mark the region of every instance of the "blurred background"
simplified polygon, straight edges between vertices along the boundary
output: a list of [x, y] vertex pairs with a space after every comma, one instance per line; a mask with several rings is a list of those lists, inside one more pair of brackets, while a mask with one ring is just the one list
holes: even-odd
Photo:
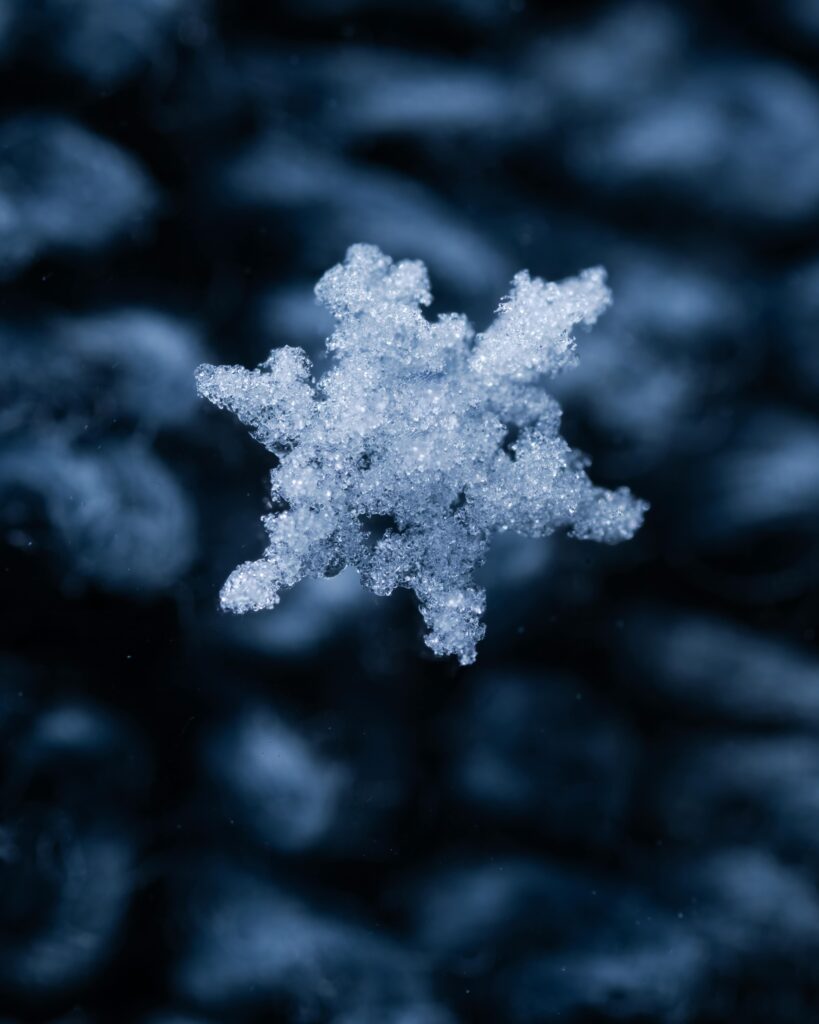
[[[0, 731], [0, 1021], [69, 1023], [542, 1024], [549, 1022], [807, 1022], [819, 1007], [819, 345], [819, 5], [816, 1], [535, 3], [524, 0], [1, 0], [0, 5]], [[275, 612], [237, 618], [217, 612], [218, 587], [236, 563], [261, 555], [268, 455], [234, 419], [196, 401], [192, 371], [201, 360], [256, 365], [278, 344], [303, 345], [321, 365], [328, 322], [312, 301], [313, 282], [357, 240], [428, 262], [438, 311], [462, 311], [484, 325], [516, 269], [558, 278], [600, 262], [608, 268], [616, 304], [579, 344], [580, 366], [555, 382], [569, 442], [590, 454], [596, 483], [629, 486], [653, 506], [636, 540], [615, 549], [565, 540], [497, 542], [483, 576], [489, 589], [488, 632], [473, 668], [429, 657], [411, 597], [373, 598], [350, 573], [298, 585]]]

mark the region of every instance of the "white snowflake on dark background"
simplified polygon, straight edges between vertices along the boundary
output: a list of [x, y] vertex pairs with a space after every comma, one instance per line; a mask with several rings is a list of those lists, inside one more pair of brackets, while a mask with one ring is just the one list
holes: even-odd
[[438, 655], [456, 654], [463, 665], [475, 661], [475, 646], [484, 633], [485, 592], [474, 583], [474, 569], [484, 560], [492, 533], [510, 531], [539, 538], [565, 527], [576, 537], [613, 543], [632, 537], [647, 506], [624, 488], [612, 492], [593, 485], [586, 473], [587, 460], [572, 450], [559, 433], [561, 410], [541, 382], [574, 360], [573, 327], [593, 324], [611, 300], [602, 269], [593, 268], [558, 285], [519, 272], [491, 327], [477, 336], [465, 316], [446, 313], [432, 323], [421, 311], [432, 301], [426, 268], [421, 261], [394, 262], [373, 246], [357, 245], [317, 284], [316, 297], [331, 310], [337, 326], [326, 344], [336, 362], [316, 383], [306, 353], [295, 347], [276, 348], [258, 369], [204, 365], [197, 372], [198, 391], [219, 407], [231, 410], [280, 461], [270, 476], [274, 512], [263, 519], [270, 539], [263, 558], [237, 567], [220, 595], [223, 607], [239, 613], [276, 606], [280, 591], [304, 578], [333, 574], [346, 564], [356, 567], [364, 584], [381, 596], [401, 586], [414, 590], [429, 631], [425, 642]]

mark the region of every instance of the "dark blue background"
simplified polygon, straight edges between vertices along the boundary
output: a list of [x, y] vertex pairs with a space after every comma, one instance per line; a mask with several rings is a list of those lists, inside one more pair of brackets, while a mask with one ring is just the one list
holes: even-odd
[[[816, 649], [819, 494], [819, 5], [814, 1], [549, 3], [407, 0], [3, 0], [0, 4], [0, 643], [0, 1020], [180, 1024], [211, 1021], [358, 1024], [813, 1021], [819, 1001], [819, 666]], [[600, 262], [608, 268], [616, 305], [579, 344], [580, 366], [556, 382], [569, 440], [591, 455], [596, 483], [629, 486], [653, 506], [637, 539], [616, 549], [566, 540], [498, 543], [486, 569], [488, 634], [471, 669], [429, 657], [410, 597], [376, 600], [347, 575], [299, 585], [276, 612], [238, 619], [217, 612], [218, 587], [236, 563], [260, 555], [268, 455], [231, 419], [195, 400], [192, 371], [201, 360], [258, 364], [276, 344], [303, 345], [320, 360], [327, 324], [312, 303], [312, 283], [357, 240], [429, 263], [437, 311], [461, 310], [483, 325], [517, 269], [558, 278]]]

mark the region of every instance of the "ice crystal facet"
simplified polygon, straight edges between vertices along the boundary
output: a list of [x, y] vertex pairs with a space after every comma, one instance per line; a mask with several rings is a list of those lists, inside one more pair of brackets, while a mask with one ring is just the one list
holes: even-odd
[[482, 638], [485, 594], [472, 579], [494, 532], [512, 531], [540, 537], [567, 526], [574, 537], [615, 543], [633, 536], [647, 506], [623, 488], [613, 492], [592, 485], [586, 473], [587, 462], [560, 437], [560, 407], [543, 388], [543, 379], [575, 360], [572, 327], [592, 324], [611, 301], [603, 270], [597, 267], [558, 284], [518, 273], [490, 328], [477, 336], [464, 316], [445, 314], [430, 322], [421, 310], [431, 302], [426, 267], [419, 261], [394, 262], [372, 245], [356, 245], [317, 283], [316, 296], [334, 316], [335, 329], [326, 345], [335, 358], [330, 370], [314, 382], [306, 353], [295, 347], [276, 348], [258, 369], [204, 365], [196, 372], [199, 392], [220, 408], [231, 410], [280, 461], [270, 475], [274, 511], [263, 519], [270, 541], [262, 559], [238, 566], [221, 590], [222, 607], [239, 613], [276, 606], [280, 591], [303, 578], [330, 575], [346, 565], [354, 565], [366, 587], [383, 596], [402, 586], [414, 590], [429, 632], [425, 641], [436, 654], [456, 654], [463, 665], [474, 661], [476, 643]]

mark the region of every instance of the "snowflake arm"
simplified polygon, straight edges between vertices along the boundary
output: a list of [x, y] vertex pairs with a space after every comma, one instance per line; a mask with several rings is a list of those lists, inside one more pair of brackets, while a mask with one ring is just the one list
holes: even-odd
[[540, 376], [553, 375], [576, 360], [574, 339], [571, 332], [578, 323], [591, 327], [610, 304], [610, 292], [605, 283], [605, 271], [599, 267], [585, 270], [578, 277], [558, 283], [531, 277], [526, 270], [514, 275], [510, 296], [501, 302], [494, 322], [477, 340], [472, 357], [473, 369], [488, 381], [497, 382], [511, 379], [516, 382], [537, 380]]
[[204, 364], [196, 370], [196, 383], [199, 394], [208, 399], [218, 407], [233, 412], [242, 423], [250, 427], [258, 440], [269, 449], [276, 452], [294, 442], [306, 428], [314, 412], [314, 392], [310, 381], [311, 369], [307, 355], [300, 349], [288, 346], [272, 351], [268, 359], [256, 369], [251, 370], [238, 366], [215, 366]]
[[275, 607], [281, 590], [306, 577], [322, 577], [350, 564], [374, 593], [388, 596], [397, 586], [414, 590], [429, 631], [425, 641], [436, 654], [455, 654], [464, 665], [472, 662], [483, 631], [484, 592], [474, 584], [474, 569], [483, 562], [492, 533], [510, 530], [534, 537], [565, 528], [575, 537], [614, 543], [633, 536], [648, 506], [623, 488], [613, 492], [594, 486], [586, 474], [587, 462], [560, 437], [560, 409], [541, 382], [574, 360], [573, 326], [593, 323], [611, 300], [599, 267], [556, 285], [519, 273], [493, 324], [477, 338], [465, 317], [449, 314], [430, 322], [422, 311], [431, 301], [426, 267], [418, 261], [394, 262], [373, 246], [355, 245], [317, 284], [316, 295], [332, 312], [336, 328], [326, 344], [335, 362], [318, 382], [312, 381], [309, 361], [300, 348], [277, 348], [260, 368], [201, 366], [197, 372], [198, 392], [219, 407], [233, 412], [280, 461], [271, 474], [271, 495], [280, 512], [263, 518], [270, 542], [262, 558], [237, 567], [220, 594], [223, 607], [238, 612]]

